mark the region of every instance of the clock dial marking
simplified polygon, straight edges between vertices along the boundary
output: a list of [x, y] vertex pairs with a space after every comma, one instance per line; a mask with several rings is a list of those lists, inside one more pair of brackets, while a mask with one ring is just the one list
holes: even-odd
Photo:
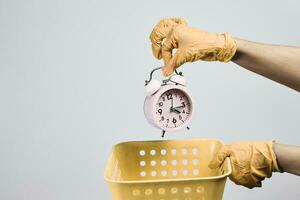
[[176, 128], [182, 126], [187, 120], [190, 116], [190, 113], [191, 109], [189, 99], [184, 92], [178, 89], [170, 89], [162, 94], [158, 100], [156, 107], [157, 112], [156, 113], [158, 120], [161, 126], [167, 128]]

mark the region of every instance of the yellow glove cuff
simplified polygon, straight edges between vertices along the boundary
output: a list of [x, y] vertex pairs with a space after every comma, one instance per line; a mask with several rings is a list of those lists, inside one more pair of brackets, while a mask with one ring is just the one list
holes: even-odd
[[217, 55], [217, 60], [221, 62], [228, 62], [232, 59], [235, 54], [237, 49], [237, 45], [235, 40], [227, 33], [223, 33], [220, 35], [224, 37], [224, 45], [223, 47]]
[[280, 167], [277, 161], [277, 158], [275, 153], [273, 149], [273, 145], [276, 141], [274, 140], [272, 140], [268, 142], [269, 151], [272, 153], [270, 153], [272, 158], [272, 172], [283, 172], [283, 171]]

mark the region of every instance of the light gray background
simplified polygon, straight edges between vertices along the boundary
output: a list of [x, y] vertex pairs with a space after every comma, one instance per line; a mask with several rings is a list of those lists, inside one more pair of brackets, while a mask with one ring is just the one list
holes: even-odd
[[[0, 0], [0, 199], [11, 200], [79, 200], [86, 199], [95, 200], [112, 199], [108, 187], [103, 178], [103, 173], [111, 147], [116, 143], [129, 140], [139, 140], [160, 139], [160, 132], [148, 125], [143, 115], [143, 84], [151, 69], [162, 64], [152, 57], [148, 35], [159, 19], [172, 16], [184, 17], [190, 25], [214, 32], [229, 32], [238, 37], [263, 42], [300, 46], [300, 6], [299, 1], [282, 1], [282, 2], [254, 0], [250, 1], [157, 1], [153, 1], [50, 0], [46, 1], [36, 0], [19, 1], [9, 0]], [[243, 139], [277, 139], [279, 142], [300, 145], [300, 127], [299, 123], [300, 107], [300, 97], [299, 93], [243, 69], [232, 63], [227, 64], [198, 62], [186, 65], [182, 69], [186, 76], [189, 88], [197, 102], [197, 112], [189, 132], [167, 135], [168, 139], [172, 138], [209, 137], [223, 139], [226, 143]], [[287, 174], [275, 174], [271, 179], [264, 181], [263, 188], [250, 190], [227, 182], [224, 200], [249, 199], [299, 199], [300, 193], [299, 188], [300, 178]]]

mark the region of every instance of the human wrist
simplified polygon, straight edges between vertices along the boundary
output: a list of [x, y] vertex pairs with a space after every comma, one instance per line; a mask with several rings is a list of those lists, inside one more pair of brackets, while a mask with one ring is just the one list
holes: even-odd
[[284, 172], [282, 167], [281, 167], [279, 159], [280, 155], [279, 150], [280, 152], [279, 148], [280, 150], [280, 145], [274, 141], [272, 143], [272, 150], [274, 154], [275, 158], [274, 156], [274, 162], [276, 162], [276, 166], [277, 166], [275, 170], [273, 171], [276, 172]]

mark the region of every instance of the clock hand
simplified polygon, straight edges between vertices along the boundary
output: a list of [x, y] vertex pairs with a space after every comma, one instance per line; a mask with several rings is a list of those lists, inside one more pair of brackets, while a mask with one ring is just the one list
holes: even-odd
[[173, 106], [173, 98], [171, 98], [171, 105], [170, 112], [173, 112], [174, 111]]
[[183, 108], [185, 106], [182, 105], [180, 106], [174, 107], [174, 109]]
[[174, 108], [173, 107], [174, 112], [178, 114], [182, 113], [178, 110]]
[[170, 111], [170, 112], [174, 112], [178, 114], [182, 113], [181, 112], [175, 108], [171, 108]]

